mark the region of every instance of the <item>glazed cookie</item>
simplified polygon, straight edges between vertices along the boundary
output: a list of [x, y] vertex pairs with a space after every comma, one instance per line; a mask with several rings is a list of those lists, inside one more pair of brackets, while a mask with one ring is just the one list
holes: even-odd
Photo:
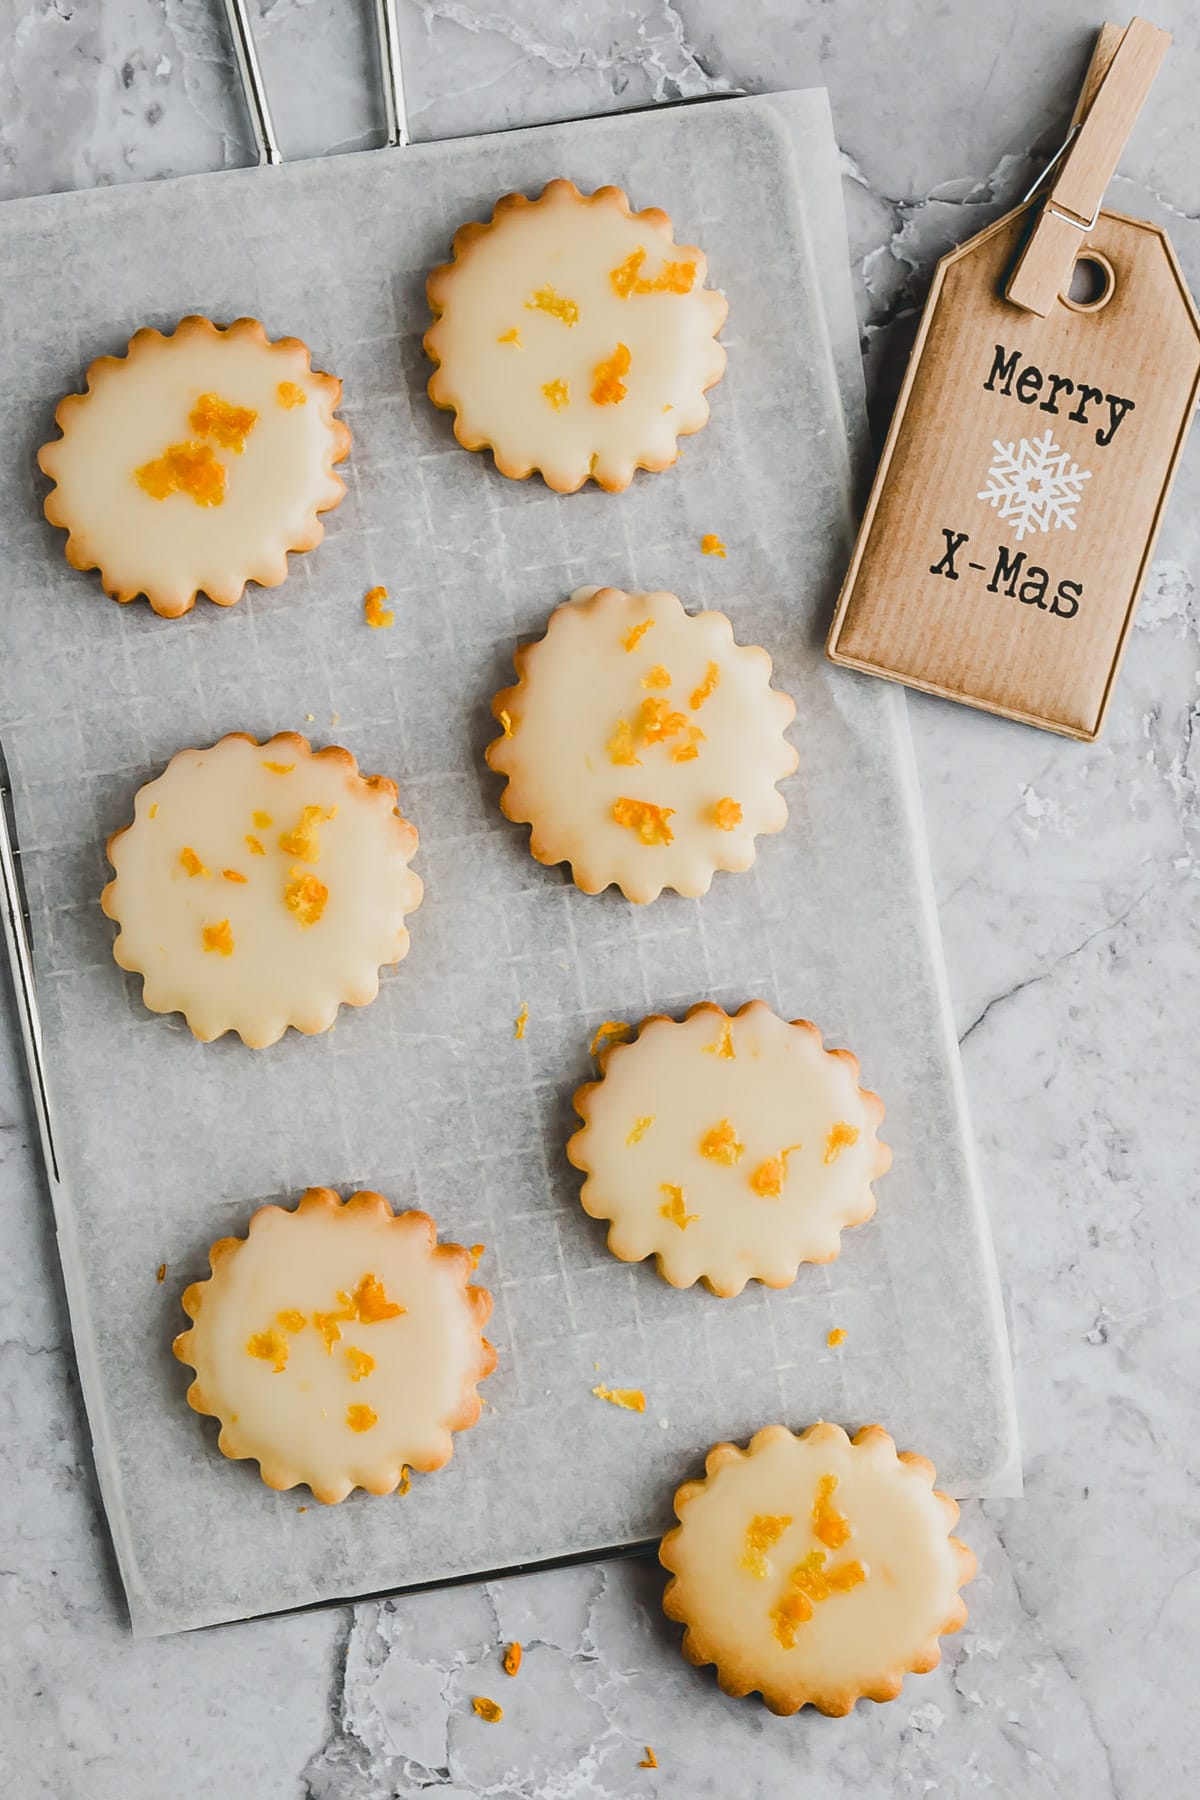
[[802, 1262], [825, 1263], [839, 1255], [841, 1229], [867, 1221], [876, 1209], [870, 1181], [890, 1167], [891, 1152], [875, 1135], [884, 1110], [878, 1097], [858, 1086], [858, 1060], [847, 1050], [824, 1050], [820, 1031], [807, 1021], [784, 1021], [762, 1001], [753, 1001], [732, 1017], [710, 1002], [695, 1006], [681, 1023], [657, 1014], [644, 1022], [634, 1042], [611, 1044], [598, 1055], [603, 1078], [579, 1088], [573, 1102], [584, 1124], [567, 1143], [568, 1159], [586, 1174], [580, 1200], [589, 1216], [611, 1221], [607, 1245], [621, 1261], [655, 1258], [659, 1274], [676, 1288], [703, 1283], [721, 1298], [737, 1295], [751, 1278], [775, 1288], [791, 1284]]
[[436, 368], [428, 387], [435, 405], [455, 412], [455, 436], [469, 450], [491, 448], [500, 473], [520, 480], [538, 469], [551, 489], [577, 491], [590, 477], [610, 492], [627, 488], [637, 468], [660, 471], [677, 460], [677, 437], [699, 431], [710, 416], [704, 393], [722, 377], [726, 353], [715, 340], [729, 310], [724, 297], [705, 286], [706, 260], [698, 248], [674, 245], [669, 217], [656, 208], [633, 214], [622, 190], [609, 186], [585, 197], [569, 180], [555, 180], [532, 203], [519, 193], [500, 199], [488, 224], [468, 223], [455, 235], [452, 261], [432, 271], [427, 286], [434, 321], [423, 342]]
[[685, 1483], [675, 1494], [676, 1525], [662, 1540], [659, 1559], [672, 1574], [663, 1598], [667, 1616], [685, 1625], [683, 1652], [696, 1665], [715, 1663], [720, 1688], [736, 1697], [758, 1690], [773, 1713], [791, 1714], [807, 1703], [830, 1715], [845, 1716], [861, 1696], [883, 1703], [898, 1696], [905, 1672], [929, 1672], [940, 1661], [939, 1635], [959, 1630], [968, 1615], [958, 1589], [975, 1574], [975, 1557], [950, 1531], [959, 1513], [955, 1502], [934, 1489], [935, 1467], [921, 1456], [897, 1452], [890, 1436], [876, 1424], [860, 1430], [852, 1441], [838, 1425], [818, 1423], [798, 1436], [780, 1425], [756, 1433], [746, 1451], [724, 1442], [708, 1453], [705, 1479]]
[[44, 502], [47, 519], [67, 531], [66, 558], [78, 570], [99, 569], [104, 591], [123, 603], [144, 593], [156, 613], [173, 618], [189, 611], [200, 591], [224, 607], [236, 603], [249, 581], [275, 587], [287, 578], [287, 552], [313, 549], [325, 534], [318, 515], [338, 505], [345, 487], [333, 466], [349, 452], [350, 432], [333, 414], [342, 393], [339, 379], [312, 370], [307, 346], [293, 337], [271, 342], [258, 320], [240, 319], [223, 329], [201, 316], [188, 316], [169, 336], [146, 328], [135, 334], [124, 357], [103, 356], [86, 372], [86, 392], [64, 397], [55, 414], [62, 436], [39, 449], [38, 465], [56, 484]]
[[452, 1433], [475, 1425], [482, 1406], [475, 1384], [495, 1369], [496, 1353], [481, 1333], [493, 1306], [488, 1290], [471, 1284], [472, 1254], [459, 1244], [437, 1245], [434, 1222], [422, 1212], [394, 1214], [385, 1197], [360, 1191], [344, 1203], [329, 1188], [308, 1190], [294, 1211], [267, 1205], [252, 1216], [246, 1238], [223, 1238], [210, 1249], [211, 1277], [185, 1289], [181, 1305], [194, 1324], [174, 1340], [174, 1354], [196, 1372], [186, 1397], [194, 1411], [220, 1419], [219, 1449], [230, 1459], [257, 1459], [264, 1483], [278, 1490], [306, 1483], [319, 1501], [336, 1505], [356, 1487], [384, 1495], [402, 1485], [406, 1466], [418, 1471], [439, 1470], [452, 1455]]
[[788, 809], [775, 784], [795, 770], [799, 758], [784, 734], [796, 711], [791, 698], [771, 686], [771, 659], [763, 649], [735, 644], [729, 620], [719, 612], [689, 614], [674, 594], [586, 588], [552, 613], [544, 637], [514, 654], [519, 683], [497, 695], [492, 707], [504, 733], [486, 749], [489, 766], [508, 777], [500, 804], [508, 819], [532, 825], [530, 852], [541, 863], [570, 862], [574, 883], [589, 894], [615, 883], [632, 902], [650, 902], [667, 886], [690, 897], [707, 893], [715, 870], [744, 871], [755, 861], [755, 835], [782, 830]]
[[289, 1026], [309, 1035], [332, 1027], [340, 1004], [365, 1005], [378, 995], [380, 966], [403, 959], [410, 942], [404, 919], [421, 904], [422, 884], [408, 865], [417, 848], [417, 830], [398, 813], [396, 784], [382, 776], [362, 776], [350, 751], [333, 746], [314, 753], [303, 736], [284, 732], [263, 743], [235, 732], [208, 749], [183, 750], [135, 796], [133, 822], [110, 838], [106, 852], [116, 874], [102, 894], [103, 909], [120, 927], [113, 949], [117, 964], [144, 977], [143, 1000], [151, 1012], [182, 1012], [195, 1036], [206, 1042], [234, 1030], [253, 1049], [273, 1044]]

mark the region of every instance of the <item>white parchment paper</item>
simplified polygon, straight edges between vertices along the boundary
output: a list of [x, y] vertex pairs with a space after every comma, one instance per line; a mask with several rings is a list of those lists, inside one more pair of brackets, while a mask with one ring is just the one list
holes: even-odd
[[[17, 203], [0, 213], [4, 351], [0, 728], [14, 778], [61, 1159], [70, 1196], [57, 1223], [97, 1463], [135, 1630], [152, 1633], [627, 1544], [665, 1528], [673, 1489], [713, 1442], [774, 1421], [881, 1420], [958, 1494], [1012, 1491], [1016, 1439], [998, 1293], [962, 1108], [901, 698], [892, 687], [832, 669], [820, 646], [852, 535], [850, 443], [864, 443], [861, 386], [833, 140], [823, 94], [726, 102], [298, 165]], [[106, 835], [128, 820], [133, 792], [179, 749], [236, 730], [300, 729], [399, 780], [402, 809], [419, 825], [425, 898], [407, 958], [369, 1009], [344, 1014], [333, 1033], [260, 1051], [194, 1042], [181, 1020], [152, 1017], [111, 958], [112, 928], [99, 912]], [[216, 1451], [216, 1428], [184, 1405], [188, 1374], [169, 1354], [184, 1284], [205, 1274], [210, 1241], [243, 1230], [254, 1207], [314, 1183], [370, 1187], [433, 1213], [445, 1237], [489, 1246], [479, 1275], [494, 1292], [498, 1364], [483, 1417], [444, 1470], [400, 1496], [320, 1508], [303, 1489], [279, 1496]], [[766, 645], [798, 707], [788, 829], [698, 903], [667, 894], [648, 908], [584, 894], [528, 857], [527, 832], [503, 820], [483, 758], [492, 692], [511, 678], [511, 652], [577, 584], [673, 588], [690, 604], [728, 611], [740, 640]], [[423, 280], [460, 223], [560, 173], [665, 207], [730, 298], [728, 373], [678, 467], [616, 496], [511, 483], [458, 446], [425, 395]], [[597, 1023], [758, 996], [854, 1049], [888, 1110], [883, 1134], [896, 1152], [873, 1223], [846, 1234], [841, 1259], [782, 1290], [719, 1300], [611, 1259], [562, 1152]], [[341, 374], [354, 441], [346, 500], [282, 588], [170, 622], [105, 599], [94, 577], [71, 572], [41, 511], [34, 452], [89, 360], [193, 309], [223, 320], [248, 312], [312, 345], [316, 365]], [[361, 598], [377, 582], [388, 586], [396, 627], [368, 631]], [[644, 1417], [593, 1399], [596, 1381], [646, 1390]], [[726, 541], [727, 561], [698, 553], [706, 531]]]

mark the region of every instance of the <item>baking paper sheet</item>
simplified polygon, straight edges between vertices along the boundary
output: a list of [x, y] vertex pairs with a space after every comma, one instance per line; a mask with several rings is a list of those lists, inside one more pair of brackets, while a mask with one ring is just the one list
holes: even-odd
[[[1011, 1484], [1015, 1445], [1006, 1348], [984, 1216], [973, 1178], [899, 695], [827, 665], [820, 644], [852, 535], [849, 435], [861, 443], [862, 404], [833, 141], [823, 94], [733, 101], [320, 162], [17, 203], [0, 214], [5, 365], [0, 730], [12, 766], [64, 1179], [60, 1243], [102, 1488], [136, 1631], [151, 1633], [641, 1541], [668, 1524], [671, 1492], [713, 1442], [776, 1420], [882, 1420], [960, 1495]], [[343, 1014], [334, 1032], [252, 1053], [235, 1041], [199, 1045], [179, 1019], [151, 1016], [111, 957], [112, 928], [99, 909], [105, 836], [128, 820], [133, 792], [182, 746], [289, 727], [350, 746], [363, 768], [398, 777], [403, 810], [419, 825], [425, 894], [407, 958], [369, 1009]], [[170, 1355], [182, 1287], [205, 1273], [208, 1244], [243, 1229], [254, 1207], [317, 1183], [371, 1187], [432, 1213], [446, 1238], [485, 1245], [499, 1362], [482, 1419], [440, 1474], [415, 1478], [410, 1495], [320, 1508], [303, 1489], [277, 1495], [215, 1450], [216, 1428], [184, 1405], [188, 1374]], [[483, 758], [492, 692], [510, 679], [512, 649], [579, 583], [675, 588], [690, 605], [727, 610], [741, 641], [765, 644], [798, 708], [789, 828], [702, 900], [587, 897], [528, 857], [526, 831], [503, 820]], [[458, 446], [425, 395], [423, 280], [458, 224], [559, 173], [665, 207], [730, 297], [728, 373], [678, 467], [616, 496], [511, 483]], [[888, 1109], [884, 1135], [896, 1152], [873, 1223], [846, 1234], [841, 1258], [783, 1290], [720, 1300], [611, 1259], [562, 1152], [595, 1025], [713, 998], [731, 1007], [756, 994], [854, 1049]], [[71, 572], [41, 510], [33, 453], [89, 360], [189, 311], [262, 317], [271, 335], [299, 334], [346, 383], [344, 412], [354, 432], [348, 494], [317, 553], [294, 559], [286, 586], [171, 622], [103, 598], [95, 577]], [[390, 591], [395, 628], [366, 630], [361, 598], [377, 582]], [[644, 1417], [592, 1398], [597, 1381], [646, 1390]], [[698, 553], [707, 531], [729, 546], [725, 562]]]

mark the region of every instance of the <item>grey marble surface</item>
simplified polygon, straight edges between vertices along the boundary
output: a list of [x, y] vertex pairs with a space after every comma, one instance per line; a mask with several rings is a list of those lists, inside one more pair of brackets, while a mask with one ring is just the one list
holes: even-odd
[[[1200, 1351], [1200, 1245], [1195, 1116], [1200, 719], [1200, 440], [1186, 458], [1105, 738], [1088, 748], [921, 699], [911, 701], [950, 978], [1013, 1338], [1028, 1480], [1023, 1501], [966, 1506], [961, 1529], [981, 1558], [968, 1625], [938, 1671], [845, 1721], [773, 1719], [753, 1701], [731, 1702], [679, 1659], [652, 1567], [622, 1563], [138, 1644], [129, 1639], [93, 1486], [48, 1218], [13, 1031], [0, 1032], [0, 1594], [0, 1781], [8, 1800], [163, 1800], [182, 1792], [225, 1800], [373, 1800], [426, 1793], [506, 1799], [996, 1794], [1030, 1800], [1183, 1800], [1200, 1768], [1193, 1684], [1200, 1651], [1200, 1520], [1195, 1372]], [[1021, 193], [1067, 117], [1101, 14], [1082, 0], [1034, 0], [988, 8], [961, 0], [766, 0], [765, 5], [619, 0], [400, 0], [415, 135], [440, 136], [744, 87], [828, 85], [842, 146], [864, 346], [883, 416], [933, 260]], [[8, 196], [228, 166], [249, 156], [216, 0], [0, 0], [0, 194]], [[367, 0], [253, 0], [286, 154], [368, 148], [382, 129]], [[1177, 40], [1111, 192], [1114, 205], [1167, 223], [1193, 286], [1200, 289], [1200, 160], [1194, 123], [1200, 20], [1188, 0], [1155, 9]], [[468, 1710], [478, 1691], [504, 1701], [504, 1725], [485, 1727]], [[528, 1646], [521, 1677], [507, 1682], [497, 1652], [513, 1636]], [[650, 1742], [659, 1771], [637, 1767]]]

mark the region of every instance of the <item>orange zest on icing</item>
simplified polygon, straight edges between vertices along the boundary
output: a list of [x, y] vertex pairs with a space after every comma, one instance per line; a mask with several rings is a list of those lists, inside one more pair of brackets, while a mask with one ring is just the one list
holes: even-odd
[[555, 411], [561, 410], [569, 404], [569, 384], [560, 378], [556, 378], [550, 382], [543, 384], [542, 389], [543, 395]]
[[366, 1324], [378, 1323], [403, 1315], [408, 1309], [388, 1298], [383, 1283], [371, 1272], [363, 1275], [354, 1293], [352, 1302], [358, 1322]]
[[654, 1115], [638, 1117], [626, 1138], [626, 1147], [631, 1146], [641, 1141], [647, 1130], [654, 1124]]
[[741, 804], [731, 797], [723, 797], [717, 801], [714, 810], [714, 822], [719, 830], [730, 831], [742, 822], [743, 814]]
[[302, 927], [309, 928], [320, 921], [328, 898], [328, 887], [315, 876], [298, 870], [291, 870], [293, 878], [284, 889], [284, 903]]
[[295, 1334], [306, 1328], [307, 1321], [305, 1315], [297, 1310], [283, 1310], [276, 1315], [276, 1323], [286, 1331]]
[[622, 797], [613, 804], [612, 815], [616, 823], [637, 833], [641, 842], [648, 846], [656, 844], [669, 845], [673, 840], [673, 834], [668, 822], [675, 812], [674, 808], [663, 808], [644, 801]]
[[227, 919], [210, 926], [204, 926], [202, 930], [204, 950], [228, 957], [234, 953], [234, 943], [230, 921]]
[[295, 382], [285, 381], [278, 384], [276, 391], [276, 397], [279, 404], [286, 409], [290, 409], [307, 404], [307, 395], [304, 389]]
[[646, 256], [645, 248], [639, 247], [633, 251], [625, 261], [616, 268], [610, 271], [610, 280], [614, 290], [621, 299], [628, 299], [633, 291]]
[[337, 815], [337, 807], [324, 808], [315, 805], [303, 807], [299, 821], [291, 830], [283, 832], [278, 839], [279, 846], [284, 852], [305, 862], [315, 863], [320, 860], [319, 828], [322, 823], [332, 820]]
[[273, 822], [272, 816], [264, 811], [260, 810], [255, 810], [252, 815], [252, 822], [260, 829], [266, 829], [270, 827]]
[[292, 772], [295, 767], [294, 763], [283, 763], [278, 761], [264, 760], [261, 765], [270, 772], [282, 775]]
[[523, 1003], [520, 1011], [514, 1021], [514, 1029], [513, 1034], [516, 1041], [524, 1038], [529, 1016], [529, 1010], [528, 1005]]
[[726, 546], [715, 533], [706, 533], [701, 537], [700, 547], [703, 554], [717, 556], [724, 560], [727, 555]]
[[226, 868], [222, 873], [224, 879], [236, 884], [246, 884], [248, 881], [248, 877], [236, 870], [231, 868]]
[[153, 820], [157, 816], [159, 809], [159, 803], [155, 802], [150, 806], [148, 814], [149, 819]]
[[514, 1641], [508, 1645], [503, 1657], [503, 1666], [505, 1674], [511, 1677], [515, 1677], [520, 1669], [522, 1658], [522, 1647], [520, 1642]]
[[829, 1570], [824, 1569], [827, 1559], [824, 1551], [811, 1551], [791, 1572], [786, 1589], [770, 1615], [776, 1640], [786, 1649], [795, 1648], [798, 1627], [812, 1618], [814, 1606], [830, 1599], [834, 1594], [847, 1592], [866, 1579], [866, 1572], [858, 1561], [851, 1561]]
[[828, 1347], [836, 1348], [846, 1341], [847, 1331], [840, 1327], [835, 1327], [827, 1333], [826, 1342]]
[[634, 736], [628, 720], [622, 716], [618, 721], [612, 737], [606, 747], [610, 760], [615, 764], [626, 766], [640, 766], [640, 760], [636, 754], [636, 746]]
[[812, 1523], [814, 1534], [828, 1549], [835, 1550], [841, 1547], [851, 1535], [851, 1527], [847, 1518], [835, 1509], [832, 1503], [832, 1498], [838, 1486], [838, 1477], [832, 1474], [825, 1474], [820, 1477], [812, 1512]]
[[525, 303], [527, 310], [541, 311], [560, 320], [569, 327], [573, 327], [577, 322], [579, 317], [579, 306], [572, 300], [559, 294], [551, 285], [535, 291], [531, 300]]
[[692, 711], [698, 710], [717, 688], [720, 680], [720, 667], [714, 660], [707, 664], [704, 680], [692, 693], [689, 704]]
[[497, 1723], [503, 1719], [503, 1709], [493, 1700], [484, 1696], [475, 1696], [472, 1700], [472, 1707], [477, 1716], [489, 1723]]
[[838, 1121], [830, 1129], [826, 1141], [823, 1160], [826, 1165], [834, 1163], [844, 1148], [851, 1147], [857, 1142], [860, 1135], [859, 1129], [844, 1121]]
[[645, 746], [662, 742], [684, 730], [688, 721], [681, 712], [672, 711], [667, 701], [661, 697], [649, 696], [641, 704], [638, 721], [638, 731], [641, 744]]
[[271, 1328], [266, 1331], [252, 1335], [247, 1342], [246, 1351], [252, 1357], [271, 1362], [275, 1373], [282, 1372], [286, 1367], [289, 1351], [287, 1340], [279, 1330]]
[[376, 1367], [375, 1358], [368, 1353], [354, 1346], [348, 1346], [344, 1353], [350, 1369], [350, 1380], [356, 1382], [369, 1376]]
[[757, 1167], [750, 1178], [750, 1185], [760, 1197], [776, 1199], [781, 1196], [787, 1176], [787, 1162], [790, 1154], [802, 1148], [802, 1144], [795, 1144], [781, 1151], [778, 1157], [769, 1158]]
[[593, 373], [594, 378], [590, 396], [595, 405], [619, 404], [626, 397], [627, 389], [621, 378], [629, 372], [631, 361], [631, 353], [626, 345], [618, 343], [612, 355], [595, 366]]
[[746, 1530], [740, 1566], [748, 1570], [758, 1579], [765, 1579], [769, 1570], [766, 1554], [783, 1535], [793, 1522], [792, 1515], [755, 1515]]
[[744, 1146], [739, 1140], [735, 1129], [730, 1119], [723, 1119], [707, 1132], [700, 1142], [700, 1151], [703, 1156], [729, 1166], [736, 1165], [743, 1153]]
[[362, 1403], [357, 1403], [347, 1407], [346, 1422], [349, 1428], [357, 1433], [363, 1433], [374, 1427], [378, 1421], [378, 1415], [370, 1406]]
[[207, 876], [209, 872], [192, 847], [186, 846], [181, 851], [179, 860], [181, 865], [190, 877]]
[[[356, 1314], [351, 1307], [343, 1310], [326, 1312], [315, 1311], [312, 1316], [313, 1327], [323, 1336], [327, 1356], [331, 1354], [333, 1346], [341, 1337], [341, 1323], [353, 1321]], [[348, 1296], [338, 1296], [348, 1302]]]
[[510, 344], [518, 348], [522, 348], [518, 327], [513, 327], [508, 331], [497, 336], [496, 340], [497, 344]]
[[259, 839], [251, 834], [246, 834], [244, 840], [253, 855], [265, 856], [266, 852], [264, 847]]
[[393, 610], [385, 607], [383, 603], [389, 598], [386, 587], [376, 586], [369, 589], [364, 598], [364, 614], [366, 622], [371, 629], [381, 629], [390, 628], [394, 623], [395, 614]]
[[189, 417], [189, 425], [199, 437], [213, 438], [223, 448], [242, 454], [246, 441], [257, 423], [257, 411], [227, 402], [214, 393], [201, 394]]
[[684, 742], [673, 747], [671, 751], [671, 760], [678, 762], [694, 760], [699, 754], [699, 743], [705, 740], [706, 735], [695, 723], [685, 726], [686, 738]]
[[651, 617], [632, 627], [623, 635], [622, 642], [626, 651], [631, 652], [636, 648], [641, 639], [654, 625], [656, 621]]
[[659, 1207], [660, 1215], [667, 1219], [682, 1231], [700, 1215], [687, 1213], [685, 1209], [685, 1199], [682, 1187], [674, 1184], [660, 1183], [660, 1191], [667, 1195], [669, 1199]]
[[644, 1414], [646, 1403], [644, 1391], [636, 1389], [611, 1388], [602, 1383], [591, 1389], [593, 1395], [620, 1408]]
[[141, 465], [135, 472], [139, 486], [152, 498], [162, 501], [177, 493], [187, 494], [197, 505], [209, 507], [221, 505], [225, 499], [226, 470], [207, 443], [192, 441], [172, 445], [158, 458]]
[[735, 1059], [735, 1053], [732, 1042], [731, 1021], [726, 1019], [723, 1024], [720, 1036], [714, 1043], [703, 1045], [704, 1052], [729, 1060]]
[[672, 678], [664, 666], [660, 664], [651, 668], [641, 680], [641, 686], [648, 688], [666, 689], [670, 687]]
[[627, 1041], [632, 1035], [632, 1026], [626, 1022], [613, 1020], [604, 1020], [594, 1034], [589, 1047], [590, 1055], [596, 1056], [611, 1043]]
[[695, 280], [696, 266], [694, 262], [677, 262], [665, 261], [659, 274], [651, 280], [638, 279], [633, 290], [638, 294], [657, 292], [668, 292], [682, 295], [690, 292]]

